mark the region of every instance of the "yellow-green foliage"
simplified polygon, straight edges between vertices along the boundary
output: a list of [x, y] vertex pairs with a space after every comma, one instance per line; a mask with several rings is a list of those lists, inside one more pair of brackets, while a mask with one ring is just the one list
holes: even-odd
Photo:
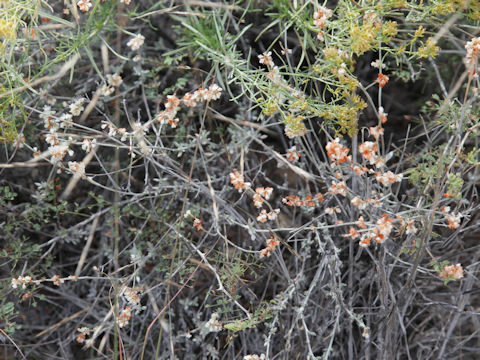
[[[11, 143], [17, 140], [18, 136], [16, 126], [15, 117], [16, 109], [19, 107], [16, 98], [12, 97], [13, 98], [4, 98], [0, 99], [0, 142], [5, 143]], [[0, 93], [4, 91], [0, 89]]]
[[440, 47], [437, 46], [435, 41], [432, 37], [427, 39], [425, 43], [418, 49], [418, 54], [416, 55], [420, 58], [436, 57], [439, 51], [440, 51]]
[[367, 22], [361, 25], [357, 23], [352, 25], [349, 31], [351, 39], [351, 47], [355, 54], [360, 55], [372, 49], [376, 38], [377, 32], [372, 22]]

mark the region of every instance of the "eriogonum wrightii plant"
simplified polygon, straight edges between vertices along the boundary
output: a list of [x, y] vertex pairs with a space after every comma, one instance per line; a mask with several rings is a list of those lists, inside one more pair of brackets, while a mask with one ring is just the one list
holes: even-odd
[[0, 137], [2, 144], [0, 198], [0, 336], [9, 358], [80, 358], [139, 359], [182, 358], [235, 359], [426, 359], [475, 358], [480, 352], [475, 323], [479, 250], [477, 242], [479, 227], [479, 37], [480, 5], [478, 1], [429, 0], [247, 1], [40, 1], [14, 0], [0, 2]]

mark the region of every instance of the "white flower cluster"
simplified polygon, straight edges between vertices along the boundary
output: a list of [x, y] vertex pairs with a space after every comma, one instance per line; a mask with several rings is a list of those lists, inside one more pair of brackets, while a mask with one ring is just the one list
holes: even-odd
[[210, 320], [206, 322], [204, 327], [207, 331], [208, 332], [218, 332], [222, 330], [222, 324], [219, 320], [218, 322], [218, 313], [213, 313], [211, 316]]
[[84, 152], [89, 152], [93, 150], [93, 149], [96, 145], [96, 139], [92, 139], [85, 138], [82, 142], [82, 150], [86, 151]]
[[69, 161], [68, 163], [68, 167], [70, 171], [78, 177], [83, 178], [85, 178], [85, 164], [82, 162], [79, 163], [75, 161]]
[[21, 285], [23, 289], [26, 289], [26, 285], [33, 282], [32, 277], [30, 276], [18, 276], [18, 279], [12, 278], [11, 283], [11, 287], [15, 289], [20, 285]]
[[70, 112], [73, 116], [79, 116], [82, 112], [84, 109], [83, 104], [84, 106], [85, 100], [84, 98], [80, 98], [69, 104]]
[[320, 6], [318, 10], [314, 13], [313, 17], [314, 19], [313, 23], [316, 28], [318, 29], [317, 38], [322, 41], [325, 39], [323, 29], [326, 27], [328, 20], [332, 15], [332, 10], [329, 9], [324, 7]]
[[137, 34], [127, 42], [127, 46], [128, 46], [134, 51], [138, 50], [144, 43], [145, 38], [143, 35], [139, 34]]
[[134, 310], [138, 313], [143, 309], [140, 305], [141, 295], [141, 289], [138, 287], [132, 288], [125, 286], [122, 289], [121, 294], [132, 308]]

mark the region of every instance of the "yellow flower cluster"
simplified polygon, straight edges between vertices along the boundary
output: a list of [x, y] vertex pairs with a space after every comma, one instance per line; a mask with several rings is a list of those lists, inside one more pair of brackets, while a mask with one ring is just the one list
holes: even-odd
[[284, 121], [285, 127], [285, 133], [287, 137], [292, 138], [298, 136], [302, 136], [306, 133], [306, 129], [305, 125], [303, 121], [306, 117], [298, 115], [296, 117], [293, 113], [288, 113]]
[[355, 54], [360, 55], [368, 51], [373, 47], [377, 34], [377, 30], [375, 27], [373, 22], [366, 22], [360, 26], [358, 23], [352, 25], [350, 28], [351, 47]]
[[10, 20], [2, 19], [0, 19], [0, 37], [7, 39], [15, 39], [16, 37], [16, 27], [14, 22]]
[[440, 49], [441, 48], [436, 45], [436, 41], [431, 37], [426, 40], [425, 44], [421, 46], [418, 50], [418, 52], [417, 56], [420, 58], [425, 58], [432, 57], [432, 58], [436, 56], [440, 50]]

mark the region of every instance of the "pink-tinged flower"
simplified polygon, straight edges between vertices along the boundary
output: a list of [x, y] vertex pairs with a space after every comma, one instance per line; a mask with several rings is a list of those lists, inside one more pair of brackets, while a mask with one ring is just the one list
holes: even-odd
[[77, 328], [77, 330], [80, 334], [77, 336], [76, 340], [78, 343], [82, 343], [85, 342], [86, 338], [90, 333], [91, 331], [90, 329], [86, 327], [81, 327], [83, 328]]
[[359, 145], [359, 151], [365, 160], [369, 162], [372, 166], [375, 162], [376, 158], [376, 152], [378, 151], [378, 147], [376, 143], [368, 141]]
[[304, 201], [297, 195], [288, 195], [288, 196], [282, 199], [282, 203], [286, 204], [288, 206], [304, 206]]
[[61, 279], [59, 275], [54, 275], [50, 280], [52, 281], [54, 285], [59, 286], [64, 283], [64, 279]]
[[337, 194], [339, 195], [346, 196], [346, 192], [347, 190], [345, 182], [341, 181], [342, 182], [332, 182], [332, 184], [329, 190], [330, 193], [333, 194]]
[[220, 88], [217, 84], [213, 84], [209, 86], [208, 93], [208, 99], [206, 100], [216, 100], [220, 98], [221, 96], [222, 88]]
[[386, 186], [394, 184], [395, 182], [399, 182], [403, 179], [403, 174], [394, 174], [393, 172], [389, 171], [385, 173], [378, 173], [380, 172], [375, 173], [375, 177], [377, 181]]
[[218, 332], [222, 330], [224, 328], [223, 327], [222, 323], [218, 320], [219, 315], [218, 313], [214, 313], [210, 316], [212, 317], [204, 325], [207, 332]]
[[296, 148], [296, 146], [294, 146], [289, 149], [288, 150], [286, 156], [288, 161], [293, 162], [294, 162], [298, 161], [301, 155], [299, 151]]
[[96, 139], [93, 139], [91, 140], [87, 138], [84, 138], [82, 142], [82, 150], [86, 151], [84, 152], [89, 152], [93, 150], [93, 149], [96, 145]]
[[451, 229], [455, 229], [459, 228], [460, 224], [460, 220], [462, 216], [462, 215], [457, 213], [454, 213], [446, 215], [446, 217], [448, 221], [448, 227]]
[[203, 230], [202, 223], [201, 219], [195, 218], [193, 222], [193, 228], [194, 226], [197, 231]]
[[368, 247], [370, 246], [373, 235], [369, 232], [363, 235], [362, 236], [360, 241], [359, 244], [362, 247]]
[[271, 195], [273, 191], [273, 188], [271, 187], [257, 187], [255, 191], [256, 193], [257, 194], [261, 196], [267, 200], [269, 200]]
[[327, 154], [331, 161], [336, 164], [339, 163], [343, 163], [351, 160], [351, 156], [347, 156], [350, 150], [341, 144], [340, 145], [340, 140], [341, 139], [337, 138], [333, 141], [330, 141], [326, 146]]
[[110, 86], [117, 87], [118, 87], [123, 83], [123, 79], [122, 78], [119, 74], [115, 73], [116, 74], [108, 74], [107, 77], [107, 82], [108, 82]]
[[320, 6], [318, 10], [314, 13], [313, 17], [314, 19], [313, 23], [315, 27], [321, 28], [325, 27], [328, 19], [332, 16], [332, 10], [329, 9], [324, 7]]
[[274, 237], [270, 237], [270, 238], [266, 240], [267, 246], [267, 247], [261, 250], [259, 256], [261, 258], [265, 257], [269, 257], [274, 250], [275, 250], [278, 245], [279, 247], [280, 242], [276, 239]]
[[258, 355], [256, 354], [250, 354], [245, 356], [244, 356], [243, 360], [265, 360], [265, 354]]
[[378, 83], [380, 88], [382, 88], [388, 83], [389, 79], [389, 77], [381, 73], [379, 73], [377, 77], [376, 82]]
[[269, 67], [273, 67], [274, 65], [273, 59], [271, 55], [272, 55], [272, 52], [270, 51], [268, 52], [264, 52], [263, 54], [259, 55], [258, 54], [259, 63], [262, 64], [263, 64]]
[[325, 213], [332, 216], [336, 213], [341, 213], [341, 212], [340, 208], [336, 207], [328, 207], [326, 208], [325, 209]]
[[77, 3], [77, 5], [82, 12], [88, 12], [91, 7], [93, 6], [90, 1], [91, 0], [79, 0]]
[[368, 168], [367, 167], [363, 167], [355, 165], [356, 166], [351, 166], [351, 169], [354, 170], [355, 175], [360, 176], [367, 172], [368, 170]]
[[369, 129], [371, 137], [372, 135], [378, 142], [379, 137], [384, 135], [384, 129], [378, 126], [374, 126], [376, 127], [370, 127]]
[[231, 184], [240, 192], [250, 187], [250, 183], [245, 183], [244, 180], [244, 175], [238, 171], [234, 171], [234, 172], [229, 174]]
[[195, 107], [197, 103], [197, 96], [194, 95], [196, 94], [186, 93], [183, 98], [182, 100], [183, 104], [189, 107]]
[[410, 219], [407, 219], [401, 218], [401, 227], [404, 228], [407, 235], [411, 234], [415, 234], [419, 231], [418, 230], [415, 226], [415, 224], [414, 219], [408, 218]]
[[280, 211], [279, 209], [274, 209], [274, 210], [268, 213], [267, 214], [267, 219], [271, 221], [276, 220], [277, 217]]
[[267, 213], [265, 209], [262, 209], [260, 213], [257, 217], [257, 221], [264, 223], [268, 221], [266, 220], [271, 220], [271, 221], [276, 219], [280, 210], [278, 209], [276, 209], [272, 211]]
[[362, 210], [366, 208], [367, 204], [367, 202], [362, 200], [360, 197], [356, 196], [353, 199], [352, 197], [351, 203], [360, 210]]
[[167, 97], [167, 101], [164, 105], [166, 110], [169, 111], [176, 111], [180, 103], [180, 100], [174, 95], [168, 95]]
[[461, 264], [457, 264], [455, 265], [445, 265], [443, 270], [440, 274], [440, 277], [448, 279], [448, 278], [459, 279], [464, 277], [464, 273]]
[[131, 312], [131, 308], [130, 306], [126, 306], [126, 308], [122, 310], [117, 319], [118, 324], [121, 328], [127, 325], [128, 325], [130, 319], [132, 314]]
[[362, 229], [366, 229], [367, 227], [367, 226], [364, 220], [363, 216], [360, 216], [356, 222], [355, 225]]
[[384, 108], [383, 107], [379, 107], [378, 111], [379, 117], [380, 119], [382, 124], [386, 123], [388, 120], [388, 114], [384, 112]]
[[389, 217], [388, 216], [387, 214], [383, 214], [381, 218], [377, 221], [377, 228], [379, 232], [380, 233], [387, 237], [389, 236], [393, 228], [393, 223], [394, 219]]
[[450, 212], [451, 208], [448, 206], [442, 206], [441, 210], [444, 215], [448, 214]]
[[85, 164], [82, 162], [79, 163], [75, 161], [69, 161], [68, 164], [69, 170], [78, 177], [83, 178], [85, 178]]
[[255, 194], [253, 198], [253, 202], [255, 207], [260, 208], [263, 206], [264, 200], [259, 194]]
[[349, 237], [353, 239], [360, 237], [360, 233], [353, 227], [350, 227], [348, 234], [344, 234], [343, 237]]
[[265, 209], [262, 209], [262, 210], [259, 215], [258, 215], [256, 219], [261, 223], [263, 223], [267, 222], [267, 213]]

